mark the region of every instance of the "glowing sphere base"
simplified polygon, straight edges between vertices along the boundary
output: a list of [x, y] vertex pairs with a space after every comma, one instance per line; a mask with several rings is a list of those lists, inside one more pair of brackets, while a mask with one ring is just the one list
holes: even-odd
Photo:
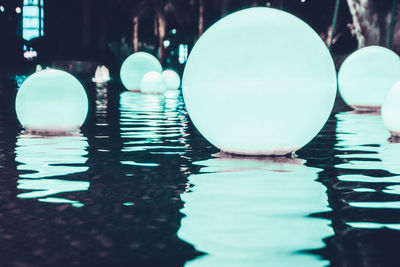
[[391, 133], [393, 137], [400, 137], [400, 82], [398, 82], [391, 88], [387, 96], [385, 101], [382, 106], [382, 116], [384, 123]]
[[356, 109], [365, 110], [376, 110], [380, 109], [389, 90], [400, 78], [400, 60], [399, 56], [387, 48], [376, 46], [369, 46], [358, 50], [352, 54], [345, 60], [340, 69], [338, 77], [339, 90], [342, 97], [346, 103]]
[[120, 77], [122, 82], [126, 89], [131, 90], [140, 90], [141, 81], [144, 75], [149, 72], [154, 71], [162, 73], [162, 67], [160, 63], [157, 58], [150, 54], [145, 52], [138, 52], [129, 56], [123, 63], [121, 67], [120, 73]]
[[159, 94], [164, 93], [167, 89], [164, 78], [163, 77], [160, 72], [149, 72], [144, 75], [144, 76], [141, 81], [141, 87], [140, 85], [141, 91], [142, 93], [157, 94]]
[[211, 143], [225, 152], [248, 155], [283, 155], [298, 150], [310, 141], [321, 129], [326, 122], [332, 110], [336, 94], [336, 73], [332, 58], [326, 46], [317, 34], [304, 22], [292, 15], [276, 9], [257, 7], [243, 10], [232, 14], [220, 20], [205, 32], [195, 45], [190, 55], [184, 72], [182, 86], [185, 103], [190, 117], [199, 132]]
[[19, 120], [26, 131], [40, 133], [55, 134], [59, 134], [78, 131], [85, 120], [88, 112], [88, 100], [85, 90], [79, 81], [74, 77], [66, 72], [53, 69], [48, 69], [37, 72], [28, 77], [22, 84], [18, 91], [16, 98], [16, 112]]

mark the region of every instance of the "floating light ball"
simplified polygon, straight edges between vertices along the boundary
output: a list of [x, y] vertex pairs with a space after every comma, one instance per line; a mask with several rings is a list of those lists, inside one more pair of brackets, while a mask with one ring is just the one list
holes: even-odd
[[167, 88], [166, 85], [165, 81], [162, 75], [158, 72], [153, 71], [145, 74], [142, 79], [141, 82], [140, 88], [142, 93], [146, 93], [157, 94], [165, 92]]
[[129, 90], [140, 90], [141, 81], [144, 75], [149, 72], [154, 71], [162, 73], [162, 67], [160, 63], [157, 58], [150, 54], [145, 52], [138, 52], [129, 56], [123, 63], [121, 67], [120, 74], [121, 80], [124, 86]]
[[382, 106], [382, 116], [384, 123], [389, 130], [391, 132], [392, 136], [400, 137], [400, 82], [397, 82], [390, 90]]
[[379, 109], [383, 103], [386, 96], [391, 87], [400, 79], [400, 60], [399, 56], [387, 48], [376, 46], [370, 46], [358, 50], [349, 56], [343, 63], [340, 69], [338, 77], [339, 90], [341, 95], [346, 103], [351, 106], [358, 109]]
[[297, 150], [309, 142], [321, 129], [327, 120], [332, 110], [336, 94], [336, 74], [334, 64], [327, 47], [317, 34], [304, 22], [291, 14], [275, 9], [257, 7], [243, 10], [232, 14], [220, 20], [204, 33], [195, 45], [189, 57], [183, 76], [183, 95], [188, 112], [194, 124], [207, 140], [225, 152], [254, 155], [283, 155]]
[[165, 81], [167, 88], [167, 90], [174, 90], [179, 89], [181, 82], [181, 80], [179, 74], [172, 70], [166, 70], [162, 72], [162, 75]]
[[71, 132], [78, 131], [85, 120], [88, 112], [88, 101], [86, 92], [82, 85], [75, 77], [68, 73], [60, 70], [51, 69], [47, 69], [35, 73], [28, 77], [22, 84], [18, 91], [16, 98], [16, 111], [19, 121], [27, 131], [50, 132]]

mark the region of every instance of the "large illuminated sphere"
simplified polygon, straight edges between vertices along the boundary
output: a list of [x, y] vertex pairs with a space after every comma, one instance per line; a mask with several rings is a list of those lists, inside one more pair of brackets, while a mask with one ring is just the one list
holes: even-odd
[[340, 69], [338, 77], [338, 81], [340, 93], [346, 103], [355, 108], [362, 109], [379, 109], [383, 103], [386, 96], [391, 87], [400, 79], [400, 60], [399, 56], [387, 48], [376, 46], [370, 46], [358, 50], [352, 54], [345, 60]]
[[179, 89], [181, 82], [181, 80], [179, 74], [172, 70], [166, 70], [162, 72], [162, 76], [163, 76], [168, 90], [174, 90]]
[[397, 136], [400, 137], [400, 82], [397, 82], [390, 90], [382, 106], [382, 116], [384, 123], [388, 129], [389, 129], [393, 136]]
[[47, 132], [73, 132], [79, 130], [86, 118], [88, 111], [88, 99], [85, 90], [81, 84], [75, 77], [68, 73], [63, 71], [52, 69], [47, 69], [35, 73], [28, 77], [22, 84], [18, 91], [16, 98], [16, 112], [19, 120], [26, 130], [30, 131]]
[[150, 54], [145, 52], [138, 52], [129, 56], [123, 63], [121, 67], [120, 73], [120, 77], [123, 84], [128, 90], [140, 90], [141, 81], [144, 75], [149, 72], [154, 71], [162, 73], [162, 67], [160, 63], [157, 58]]
[[140, 89], [142, 93], [151, 93], [156, 94], [165, 92], [167, 89], [166, 84], [162, 75], [158, 72], [152, 71], [153, 72], [149, 72], [144, 75], [141, 81]]
[[202, 135], [210, 142], [225, 152], [253, 155], [283, 155], [297, 150], [309, 142], [321, 129], [326, 122], [332, 110], [336, 94], [336, 74], [332, 58], [326, 46], [319, 36], [304, 22], [291, 14], [275, 9], [258, 7], [243, 10], [232, 14], [220, 20], [205, 32], [195, 45], [190, 55], [184, 72], [182, 86], [185, 103], [191, 119]]

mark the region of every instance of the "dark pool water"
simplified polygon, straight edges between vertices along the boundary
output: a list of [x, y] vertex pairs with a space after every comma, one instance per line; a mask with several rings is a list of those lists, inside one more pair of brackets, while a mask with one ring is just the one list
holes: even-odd
[[197, 133], [189, 119], [180, 92], [168, 92], [165, 96], [147, 95], [131, 92], [122, 92], [118, 86], [97, 87], [92, 84], [86, 84], [90, 99], [90, 113], [80, 136], [43, 137], [26, 134], [19, 127], [10, 103], [22, 76], [1, 82], [0, 90], [0, 266], [284, 266], [398, 266], [400, 231], [400, 144], [392, 143], [379, 115], [344, 112], [333, 114], [320, 134], [294, 157], [262, 158], [235, 157], [220, 153]]

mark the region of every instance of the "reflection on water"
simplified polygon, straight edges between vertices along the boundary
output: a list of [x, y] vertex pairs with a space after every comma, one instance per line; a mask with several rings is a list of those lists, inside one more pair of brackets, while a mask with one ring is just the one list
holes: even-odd
[[347, 224], [354, 228], [363, 228], [376, 229], [385, 227], [393, 229], [399, 230], [400, 217], [388, 215], [393, 213], [392, 210], [400, 210], [400, 144], [392, 143], [388, 141], [390, 134], [382, 122], [381, 116], [372, 114], [357, 114], [349, 112], [337, 115], [338, 122], [337, 129], [338, 142], [336, 146], [338, 151], [342, 153], [336, 156], [344, 161], [334, 166], [340, 170], [338, 179], [348, 185], [352, 185], [353, 195], [346, 203], [355, 211], [363, 214], [363, 218], [349, 220]]
[[181, 211], [186, 215], [178, 232], [179, 237], [195, 245], [196, 249], [209, 254], [189, 262], [186, 266], [325, 266], [327, 261], [301, 251], [318, 249], [325, 246], [323, 239], [333, 235], [333, 231], [329, 225], [330, 221], [311, 217], [310, 214], [329, 211], [324, 186], [315, 180], [320, 169], [312, 168], [304, 166], [302, 161], [289, 159], [280, 160], [274, 159], [266, 160], [216, 158], [195, 163], [202, 165], [201, 174], [189, 175], [189, 181], [193, 186], [181, 196], [186, 205]]
[[[379, 115], [368, 114], [342, 113], [332, 116], [323, 130], [310, 144], [297, 153], [298, 159], [276, 158], [269, 159], [232, 157], [217, 152], [195, 129], [189, 121], [180, 91], [167, 92], [163, 95], [146, 95], [129, 92], [119, 93], [119, 87], [111, 84], [105, 87], [87, 86], [91, 109], [80, 136], [51, 137], [45, 138], [20, 134], [12, 105], [12, 96], [0, 99], [0, 161], [1, 192], [0, 211], [0, 266], [55, 266], [63, 264], [81, 266], [184, 266], [226, 266], [396, 266], [398, 261], [397, 243], [400, 238], [400, 144], [388, 142], [389, 133], [383, 125]], [[0, 90], [16, 90], [18, 80], [13, 86], [8, 83], [0, 84]]]
[[56, 194], [88, 190], [89, 186], [89, 182], [85, 181], [71, 181], [62, 179], [58, 179], [58, 177], [81, 172], [85, 172], [89, 169], [85, 165], [86, 159], [86, 153], [87, 143], [86, 138], [80, 135], [74, 136], [40, 137], [26, 134], [22, 134], [18, 137], [15, 151], [16, 153], [16, 161], [20, 163], [17, 168], [20, 173], [18, 184], [18, 189], [24, 191], [17, 196], [22, 199], [31, 198], [37, 198], [42, 202], [70, 203], [77, 207], [83, 206], [80, 202], [66, 199], [52, 197]]
[[153, 167], [158, 166], [158, 162], [149, 162], [150, 158], [157, 159], [157, 157], [152, 155], [183, 155], [188, 148], [185, 130], [187, 129], [187, 118], [186, 118], [181, 97], [178, 92], [169, 92], [165, 95], [156, 95], [144, 94], [133, 92], [123, 92], [120, 97], [120, 108], [121, 116], [120, 123], [121, 137], [123, 140], [123, 145], [122, 152], [127, 152], [130, 157], [121, 161], [122, 164], [131, 165]]

